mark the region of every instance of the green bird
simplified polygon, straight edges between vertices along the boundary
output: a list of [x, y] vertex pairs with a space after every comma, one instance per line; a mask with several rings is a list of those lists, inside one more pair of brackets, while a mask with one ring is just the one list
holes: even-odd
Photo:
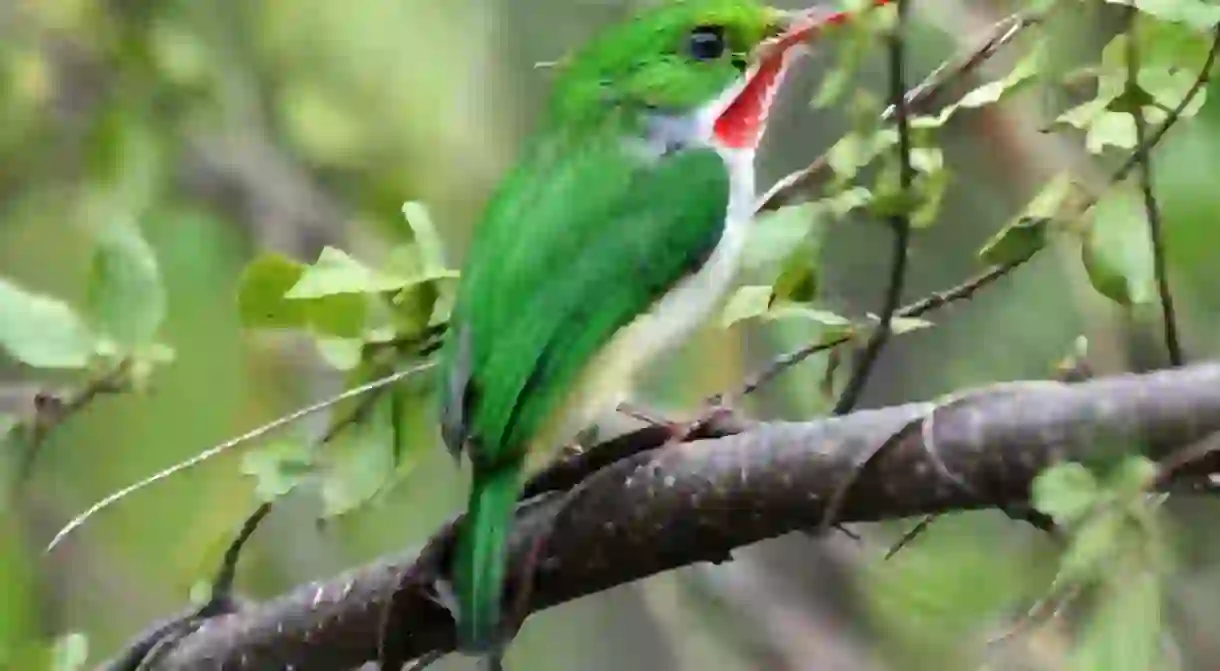
[[442, 434], [455, 459], [465, 450], [473, 469], [467, 514], [459, 533], [452, 576], [460, 651], [498, 656], [501, 643], [501, 602], [511, 524], [529, 452], [555, 450], [624, 400], [636, 372], [691, 333], [716, 307], [730, 287], [756, 203], [754, 158], [774, 95], [800, 45], [819, 26], [840, 16], [777, 10], [750, 0], [669, 0], [609, 29], [561, 63], [545, 119], [487, 205], [466, 261], [443, 350]]

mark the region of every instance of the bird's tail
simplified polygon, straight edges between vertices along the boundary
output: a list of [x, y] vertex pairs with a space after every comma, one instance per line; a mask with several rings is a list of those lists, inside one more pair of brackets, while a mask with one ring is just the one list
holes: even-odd
[[457, 629], [459, 649], [473, 653], [485, 653], [493, 650], [498, 644], [503, 586], [507, 561], [507, 543], [518, 495], [520, 470], [516, 468], [501, 468], [486, 472], [475, 468], [467, 512], [458, 541], [454, 578], [458, 604]]

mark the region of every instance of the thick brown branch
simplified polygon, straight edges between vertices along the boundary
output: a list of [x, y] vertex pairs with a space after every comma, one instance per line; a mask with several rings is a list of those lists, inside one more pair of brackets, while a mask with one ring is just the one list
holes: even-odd
[[[553, 530], [531, 592], [530, 610], [535, 611], [684, 565], [729, 559], [732, 549], [818, 523], [827, 501], [864, 454], [885, 446], [857, 477], [839, 512], [842, 521], [869, 521], [1022, 502], [1034, 475], [1047, 464], [1061, 459], [1087, 459], [1138, 445], [1156, 459], [1220, 430], [1220, 362], [1142, 375], [1127, 375], [1070, 385], [1052, 382], [1017, 383], [982, 389], [944, 404], [910, 404], [812, 422], [761, 424], [739, 434], [640, 453], [602, 469], [585, 482], [585, 494], [569, 504]], [[209, 621], [181, 641], [158, 668], [238, 671], [259, 669], [328, 670], [352, 668], [377, 657], [383, 613], [396, 589], [393, 640], [385, 642], [406, 657], [453, 649], [452, 619], [430, 596], [434, 568], [444, 566], [452, 525], [445, 525], [420, 553], [382, 560], [325, 582], [305, 585], [278, 599]], [[512, 551], [518, 563], [555, 512], [555, 499], [543, 498], [521, 508]], [[1213, 453], [1180, 472], [1195, 475], [1220, 465]]]

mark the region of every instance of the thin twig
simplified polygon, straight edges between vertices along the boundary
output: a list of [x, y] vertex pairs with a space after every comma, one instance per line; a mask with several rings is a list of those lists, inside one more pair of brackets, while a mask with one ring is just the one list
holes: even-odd
[[[1045, 19], [1046, 13], [1027, 13], [1013, 14], [997, 23], [985, 39], [977, 46], [946, 61], [918, 85], [905, 94], [904, 99], [908, 113], [923, 113], [937, 97], [952, 84], [968, 77], [1001, 49], [1013, 41], [1028, 28], [1038, 24]], [[828, 154], [822, 154], [806, 167], [789, 174], [778, 181], [760, 200], [757, 211], [771, 211], [797, 201], [813, 188], [814, 183], [828, 167]], [[898, 110], [897, 106], [891, 105], [879, 116], [882, 123], [893, 120]]]
[[1215, 30], [1211, 48], [1194, 82], [1180, 101], [1169, 113], [1165, 119], [1143, 143], [1137, 143], [1136, 149], [1116, 171], [1111, 179], [1113, 183], [1125, 179], [1132, 169], [1139, 165], [1142, 156], [1158, 144], [1166, 133], [1175, 125], [1199, 93], [1203, 91], [1210, 79], [1211, 71], [1220, 55], [1220, 24]]
[[[1174, 305], [1166, 268], [1165, 249], [1160, 209], [1155, 196], [1153, 181], [1152, 154], [1151, 150], [1137, 150], [1133, 155], [1139, 166], [1139, 179], [1151, 241], [1155, 276], [1162, 310], [1165, 343], [1171, 366], [1181, 366], [1184, 361], [1178, 334]], [[1138, 102], [1142, 93], [1138, 81], [1140, 66], [1140, 53], [1136, 34], [1139, 9], [1133, 5], [1128, 9], [1128, 29], [1126, 47], [1127, 69], [1126, 91], [1135, 128], [1137, 148], [1145, 146], [1148, 130], [1142, 106]]]
[[[947, 290], [931, 294], [896, 311], [894, 315], [897, 319], [918, 317], [955, 302], [969, 299], [979, 290], [1005, 276], [1032, 258], [1032, 254], [1002, 265], [994, 266], [958, 285]], [[850, 341], [853, 335], [845, 335], [838, 338], [809, 345], [785, 354], [774, 360], [765, 368], [748, 378], [733, 395], [737, 397], [749, 395], [768, 384], [782, 373], [813, 355], [832, 349]]]
[[904, 202], [900, 210], [889, 218], [893, 241], [891, 270], [879, 322], [856, 363], [851, 376], [832, 411], [833, 415], [841, 415], [851, 411], [858, 402], [881, 351], [887, 343], [892, 332], [891, 322], [900, 306], [908, 262], [911, 228], [909, 212], [904, 201], [916, 177], [910, 158], [911, 142], [908, 112], [905, 102], [905, 46], [906, 2], [899, 0], [896, 4], [898, 23], [889, 38], [890, 100], [896, 110], [899, 162], [899, 191]]
[[[997, 23], [987, 37], [977, 46], [945, 62], [903, 97], [907, 113], [921, 113], [950, 85], [969, 76], [1002, 48], [1012, 42], [1025, 30], [1042, 22], [1050, 10], [1038, 13], [1020, 13], [1012, 15]], [[814, 181], [828, 166], [828, 154], [824, 153], [805, 168], [794, 172], [781, 179], [759, 200], [758, 212], [774, 210], [793, 202], [810, 189]], [[968, 298], [981, 287], [1005, 275], [1026, 261], [1028, 257], [1011, 264], [994, 267], [954, 289], [908, 306], [894, 313], [895, 317], [914, 317], [952, 301]], [[832, 349], [852, 339], [849, 335], [827, 342], [810, 344], [776, 358], [767, 368], [752, 376], [736, 392], [737, 397], [748, 395], [814, 354]], [[901, 106], [891, 105], [880, 115], [883, 122], [892, 120]]]
[[110, 494], [73, 519], [56, 534], [45, 551], [50, 552], [71, 532], [96, 513], [134, 492], [199, 464], [216, 456], [318, 412], [328, 409], [341, 402], [381, 389], [433, 367], [435, 362], [427, 361], [351, 389], [334, 396], [304, 407], [217, 445], [144, 479]]
[[245, 543], [252, 537], [259, 524], [272, 511], [272, 502], [268, 501], [261, 504], [243, 523], [239, 532], [224, 553], [220, 567], [211, 587], [212, 591], [211, 599], [231, 598], [236, 574], [236, 566]]
[[31, 418], [12, 427], [11, 431], [24, 432], [30, 438], [24, 445], [16, 472], [18, 485], [27, 481], [41, 448], [52, 432], [72, 417], [90, 405], [100, 396], [120, 393], [128, 389], [131, 360], [124, 359], [107, 371], [88, 381], [80, 388], [63, 396], [48, 392], [39, 392], [34, 399], [34, 411]]

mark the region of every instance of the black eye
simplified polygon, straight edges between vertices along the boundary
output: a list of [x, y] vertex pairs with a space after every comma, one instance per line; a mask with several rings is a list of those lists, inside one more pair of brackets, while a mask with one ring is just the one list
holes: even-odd
[[719, 26], [699, 26], [692, 31], [689, 38], [689, 49], [691, 57], [702, 61], [719, 59], [724, 53], [726, 49], [723, 27]]

